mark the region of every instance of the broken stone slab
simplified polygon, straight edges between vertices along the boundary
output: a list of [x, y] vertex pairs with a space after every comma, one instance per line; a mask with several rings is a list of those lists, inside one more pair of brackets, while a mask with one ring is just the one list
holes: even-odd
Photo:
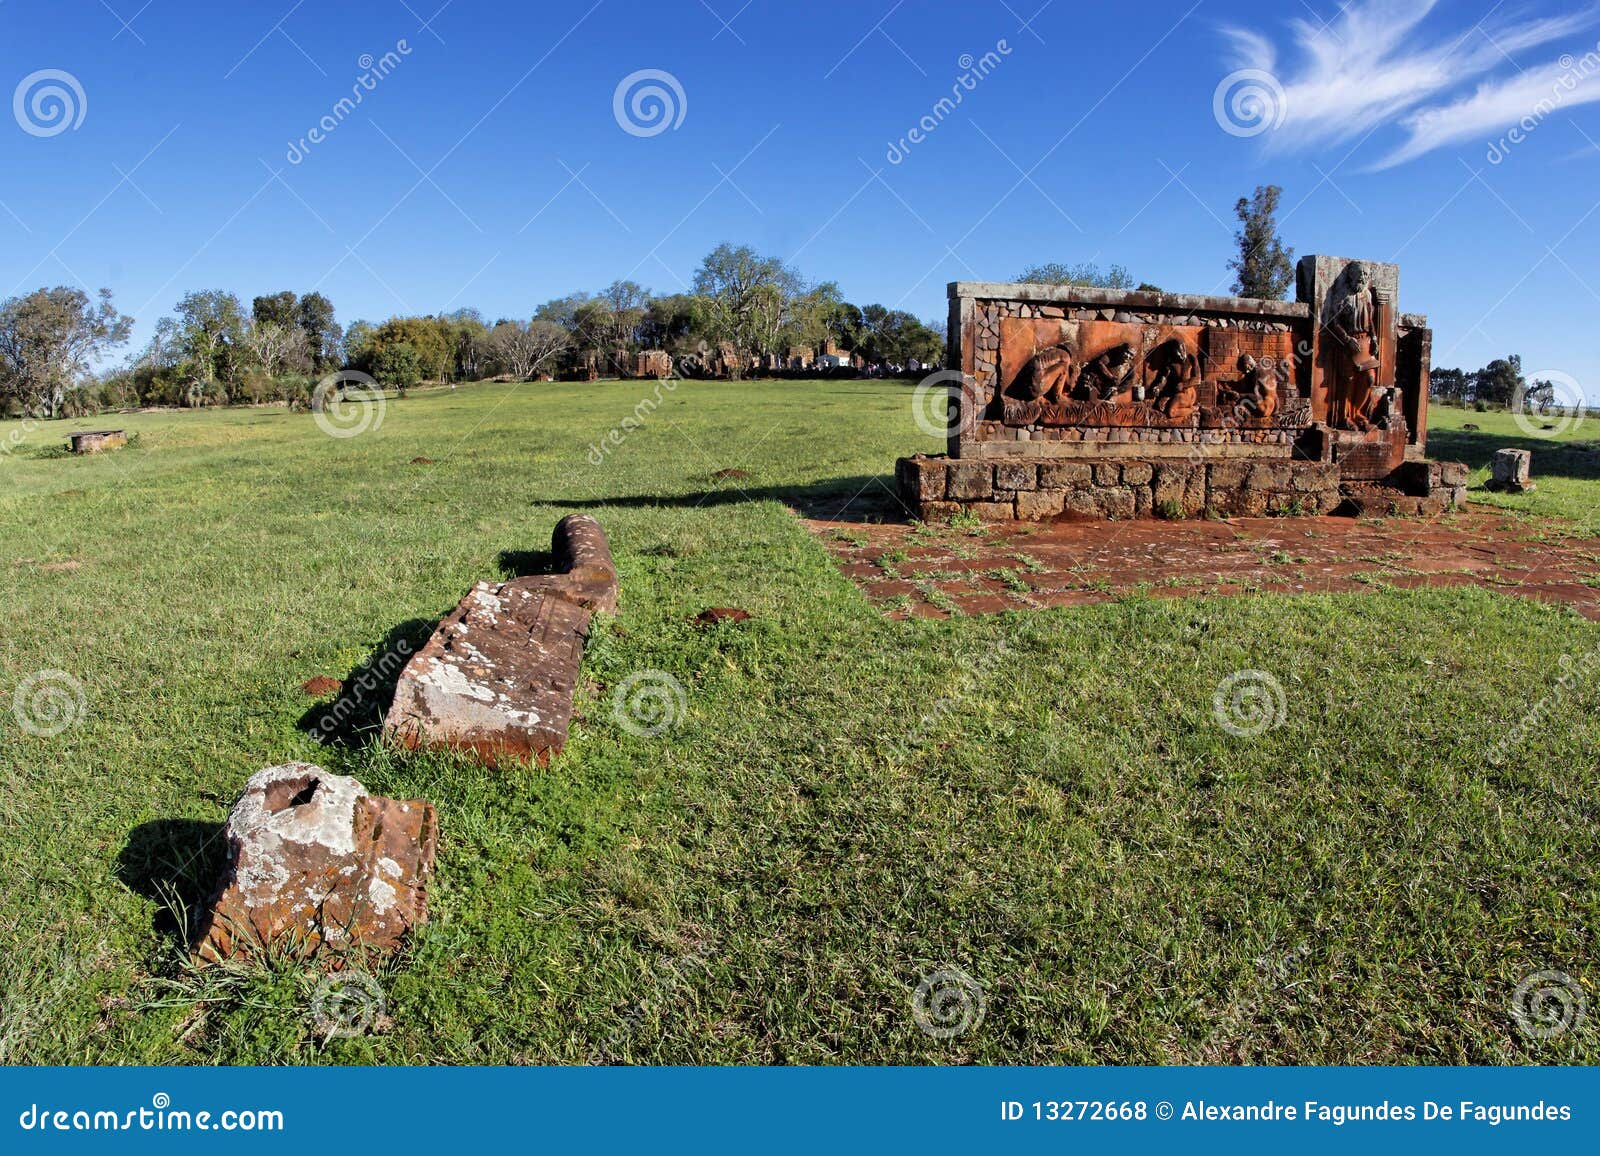
[[433, 872], [438, 839], [435, 809], [430, 802], [373, 797], [357, 779], [330, 773], [310, 763], [294, 762], [259, 770], [248, 781], [227, 822], [228, 865], [196, 939], [195, 955], [212, 963], [237, 956], [285, 955], [301, 959], [366, 950], [393, 951], [411, 928], [425, 921], [427, 886]]
[[389, 736], [408, 748], [439, 747], [470, 751], [493, 766], [506, 759], [531, 759], [545, 765], [562, 750], [569, 732], [573, 694], [593, 612], [615, 610], [618, 585], [609, 545], [597, 521], [586, 515], [571, 515], [556, 525], [551, 551], [563, 573], [476, 584], [402, 671], [384, 726]]
[[1523, 449], [1505, 448], [1496, 451], [1491, 464], [1491, 477], [1488, 488], [1521, 492], [1533, 489], [1534, 485], [1531, 480], [1531, 452]]

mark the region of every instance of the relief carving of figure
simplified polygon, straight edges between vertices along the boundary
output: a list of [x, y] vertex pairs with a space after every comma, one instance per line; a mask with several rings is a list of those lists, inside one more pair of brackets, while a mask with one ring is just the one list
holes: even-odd
[[1280, 374], [1279, 367], [1270, 362], [1262, 363], [1249, 353], [1240, 357], [1238, 364], [1242, 377], [1237, 388], [1239, 410], [1249, 419], [1268, 420], [1274, 415], [1278, 407]]
[[1334, 424], [1342, 428], [1364, 431], [1370, 428], [1380, 369], [1377, 296], [1366, 266], [1354, 264], [1346, 274], [1348, 288], [1333, 310], [1325, 326], [1334, 343], [1331, 408]]
[[1115, 403], [1120, 393], [1131, 390], [1135, 360], [1131, 344], [1122, 343], [1106, 351], [1085, 364], [1078, 378], [1073, 394], [1074, 399]]
[[1149, 386], [1149, 394], [1157, 412], [1169, 420], [1183, 421], [1192, 414], [1197, 404], [1200, 373], [1198, 359], [1182, 340], [1172, 339], [1159, 346], [1151, 355], [1150, 364], [1155, 368]]
[[1021, 375], [1011, 390], [1025, 400], [1056, 404], [1067, 400], [1073, 388], [1074, 382], [1075, 359], [1071, 348], [1064, 344], [1039, 350], [1030, 362], [1026, 373]]

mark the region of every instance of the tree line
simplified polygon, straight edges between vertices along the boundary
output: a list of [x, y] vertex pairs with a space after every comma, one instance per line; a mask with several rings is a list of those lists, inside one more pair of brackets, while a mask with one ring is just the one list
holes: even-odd
[[1575, 398], [1557, 398], [1555, 383], [1544, 380], [1526, 381], [1520, 355], [1513, 354], [1503, 358], [1497, 358], [1478, 370], [1469, 371], [1458, 368], [1433, 368], [1430, 373], [1430, 395], [1443, 402], [1462, 406], [1473, 405], [1481, 409], [1510, 407], [1520, 396], [1525, 408], [1542, 411], [1551, 404], [1574, 404]]
[[943, 322], [926, 323], [907, 312], [878, 304], [856, 306], [830, 281], [811, 283], [778, 258], [761, 255], [748, 246], [722, 243], [703, 259], [687, 292], [658, 295], [631, 280], [618, 280], [597, 293], [578, 292], [540, 304], [528, 318], [503, 317], [491, 322], [478, 309], [339, 324], [332, 301], [320, 292], [281, 291], [254, 297], [248, 305], [225, 289], [188, 292], [156, 326], [147, 344], [113, 368], [96, 368], [129, 341], [134, 320], [115, 309], [109, 289], [94, 297], [74, 287], [44, 288], [0, 303], [0, 416], [63, 417], [115, 408], [278, 402], [307, 406], [318, 381], [336, 370], [356, 370], [400, 391], [424, 382], [634, 375], [642, 353], [658, 350], [703, 372], [730, 376], [811, 367], [825, 352], [850, 372], [910, 373], [943, 361]]

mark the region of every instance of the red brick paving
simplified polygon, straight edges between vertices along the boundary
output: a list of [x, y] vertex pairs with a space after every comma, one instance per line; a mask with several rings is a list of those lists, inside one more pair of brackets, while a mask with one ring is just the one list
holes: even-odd
[[1106, 602], [1137, 590], [1158, 598], [1257, 592], [1304, 593], [1349, 592], [1384, 584], [1406, 588], [1470, 584], [1572, 606], [1586, 617], [1600, 621], [1600, 557], [1600, 538], [1580, 537], [1564, 522], [1520, 520], [1500, 514], [1471, 511], [1437, 519], [1313, 517], [1182, 521], [995, 523], [973, 533], [944, 526], [806, 519], [851, 578], [893, 617], [971, 614]]

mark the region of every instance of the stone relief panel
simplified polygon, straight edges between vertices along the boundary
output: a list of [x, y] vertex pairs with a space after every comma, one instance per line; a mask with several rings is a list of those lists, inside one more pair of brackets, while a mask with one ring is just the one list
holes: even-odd
[[1311, 305], [1314, 324], [1313, 413], [1336, 429], [1364, 433], [1385, 423], [1391, 415], [1403, 412], [1403, 403], [1395, 396], [1398, 335], [1398, 265], [1316, 255], [1302, 260], [1298, 272], [1300, 298]]

